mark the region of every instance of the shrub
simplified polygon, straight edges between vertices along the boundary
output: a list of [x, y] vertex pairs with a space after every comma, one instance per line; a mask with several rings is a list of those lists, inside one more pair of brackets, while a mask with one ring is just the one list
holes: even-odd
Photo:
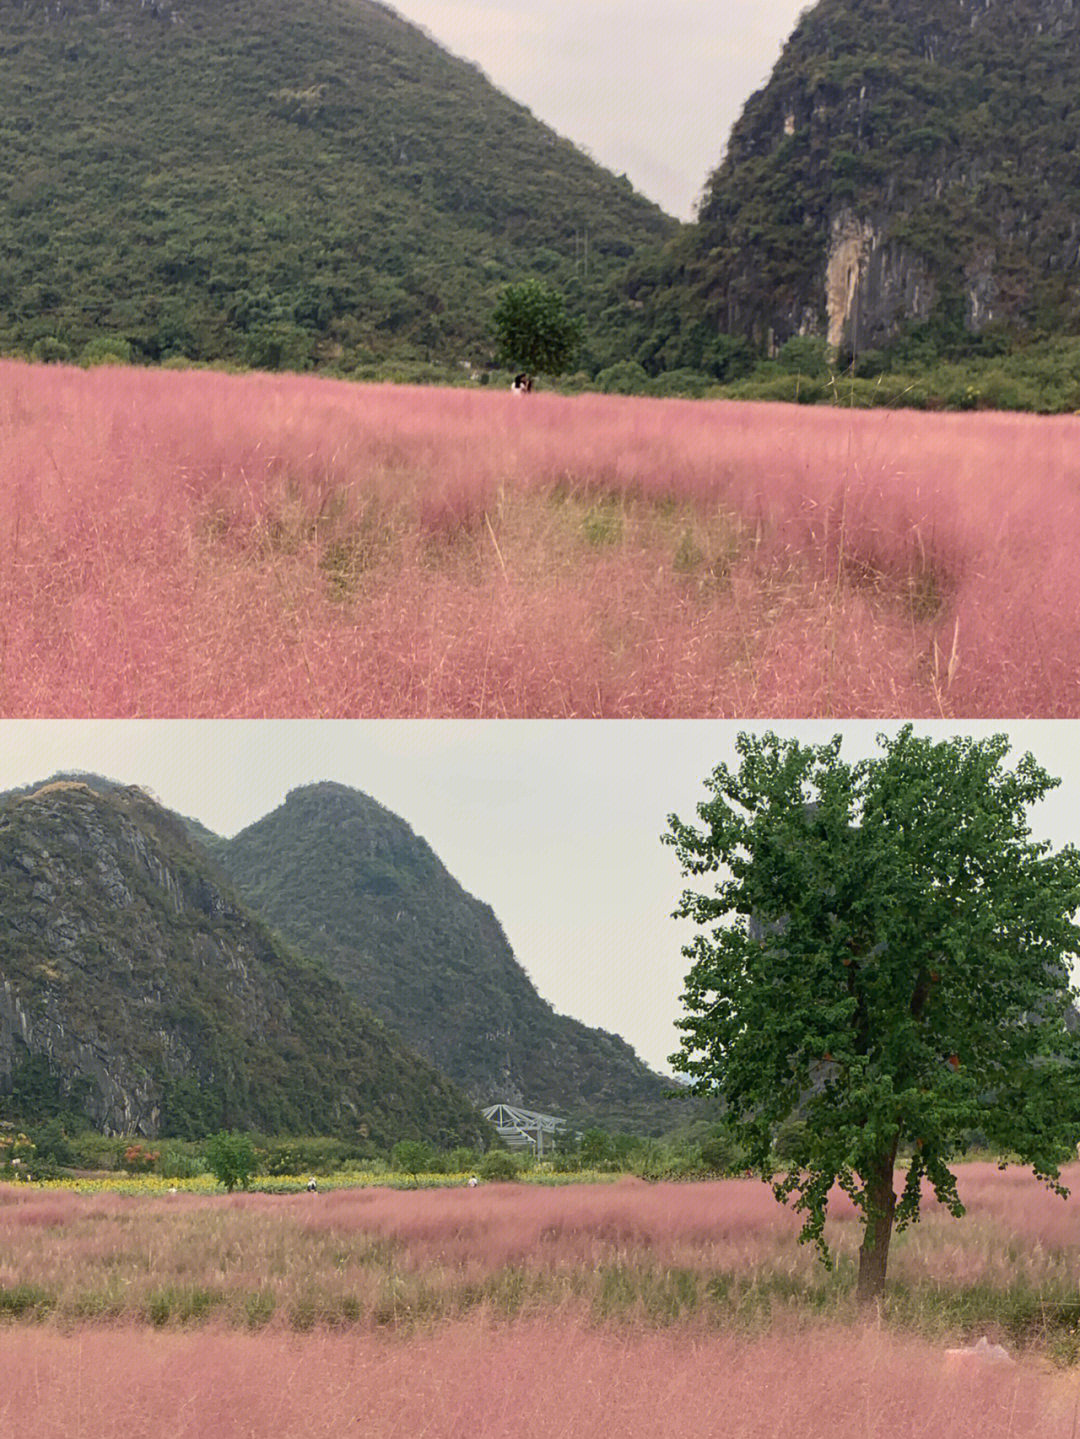
[[521, 1169], [518, 1159], [507, 1150], [493, 1149], [483, 1156], [479, 1168], [480, 1177], [494, 1181], [507, 1181], [517, 1179]]
[[391, 1163], [393, 1168], [414, 1177], [420, 1173], [427, 1172], [434, 1157], [432, 1147], [426, 1141], [402, 1140], [394, 1145], [391, 1152]]
[[126, 338], [121, 336], [99, 336], [87, 342], [80, 355], [80, 364], [86, 367], [102, 365], [130, 364], [132, 357], [132, 346]]
[[269, 1140], [262, 1146], [261, 1167], [267, 1175], [299, 1174], [305, 1172], [328, 1174], [340, 1169], [349, 1154], [349, 1145], [344, 1141], [330, 1137], [315, 1136]]
[[47, 336], [37, 339], [31, 348], [31, 355], [34, 360], [44, 363], [62, 363], [70, 361], [72, 357], [71, 347], [65, 342], [54, 336]]
[[680, 396], [700, 398], [711, 389], [716, 382], [708, 375], [694, 369], [682, 368], [663, 372], [651, 381], [648, 387], [648, 392], [659, 397]]
[[68, 1166], [74, 1164], [74, 1153], [62, 1123], [58, 1118], [52, 1118], [42, 1125], [33, 1129], [32, 1139], [37, 1152], [37, 1166], [39, 1173], [42, 1162], [55, 1167]]
[[247, 1189], [255, 1169], [255, 1149], [249, 1137], [240, 1133], [220, 1131], [207, 1140], [205, 1146], [206, 1163], [212, 1174], [230, 1193], [238, 1186]]
[[812, 335], [797, 335], [788, 339], [778, 352], [776, 359], [780, 367], [785, 371], [807, 377], [824, 378], [829, 372], [827, 343], [823, 337]]
[[650, 387], [649, 377], [643, 366], [635, 361], [620, 361], [598, 372], [595, 382], [597, 388], [603, 392], [628, 395], [645, 393]]
[[152, 1171], [160, 1156], [159, 1151], [153, 1151], [139, 1141], [129, 1145], [124, 1149], [121, 1158], [122, 1167], [126, 1170], [133, 1173], [142, 1173]]
[[703, 1141], [698, 1148], [702, 1169], [710, 1173], [725, 1175], [739, 1172], [746, 1166], [742, 1150], [730, 1134], [718, 1132]]

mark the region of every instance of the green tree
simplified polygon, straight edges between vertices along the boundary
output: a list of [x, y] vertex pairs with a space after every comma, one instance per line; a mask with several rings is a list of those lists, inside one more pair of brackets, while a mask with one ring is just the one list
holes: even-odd
[[601, 1128], [590, 1128], [584, 1132], [580, 1140], [579, 1153], [582, 1165], [587, 1168], [596, 1168], [610, 1157], [612, 1149], [611, 1137]]
[[238, 1186], [247, 1189], [256, 1164], [256, 1154], [251, 1139], [245, 1134], [221, 1130], [206, 1140], [205, 1149], [206, 1162], [214, 1176], [231, 1193]]
[[391, 1165], [396, 1170], [410, 1175], [415, 1179], [420, 1172], [426, 1172], [433, 1158], [433, 1150], [426, 1141], [403, 1140], [396, 1142], [391, 1151]]
[[583, 333], [582, 321], [567, 314], [564, 297], [556, 290], [535, 278], [505, 287], [492, 315], [492, 324], [498, 339], [500, 361], [531, 373], [560, 374], [570, 366], [582, 341]]
[[[718, 875], [709, 894], [686, 890], [676, 913], [702, 927], [683, 953], [694, 962], [686, 983], [682, 1048], [672, 1063], [692, 1078], [694, 1092], [720, 1096], [749, 1163], [769, 1180], [774, 1176], [773, 1138], [781, 1132], [788, 1161], [772, 1185], [778, 1201], [793, 1199], [805, 1222], [800, 1239], [813, 1242], [829, 1265], [823, 1234], [829, 1191], [837, 1183], [858, 1208], [863, 1228], [857, 1293], [865, 1303], [883, 1295], [891, 1234], [918, 1219], [923, 1179], [953, 1216], [963, 1212], [950, 1162], [979, 1129], [998, 1154], [1026, 1165], [1060, 1195], [1059, 1165], [1072, 1149], [1080, 1094], [1080, 1037], [1071, 1033], [1069, 965], [1080, 939], [1073, 917], [1080, 902], [1080, 853], [1070, 845], [1058, 852], [1031, 839], [1025, 811], [1058, 784], [1027, 754], [1009, 772], [1006, 737], [930, 741], [907, 725], [894, 737], [878, 736], [882, 754], [850, 765], [840, 759], [840, 736], [819, 747], [744, 733], [737, 738], [738, 770], [720, 764], [706, 781], [712, 797], [699, 805], [700, 829], [671, 816], [664, 842], [674, 846], [686, 877]], [[913, 1153], [901, 1194], [894, 1191], [895, 1160], [901, 1143]]]

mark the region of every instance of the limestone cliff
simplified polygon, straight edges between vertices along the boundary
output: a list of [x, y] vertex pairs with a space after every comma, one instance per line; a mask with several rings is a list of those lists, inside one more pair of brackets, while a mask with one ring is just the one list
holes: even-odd
[[906, 324], [925, 324], [956, 333], [992, 325], [1075, 329], [1080, 320], [1080, 6], [1071, 0], [819, 0], [800, 20], [766, 86], [749, 100], [704, 196], [699, 218], [680, 252], [680, 281], [715, 331], [749, 337], [759, 349], [771, 350], [794, 334], [820, 334], [838, 351], [858, 353], [888, 343]]
[[105, 1132], [204, 1134], [222, 1126], [282, 1132], [334, 1132], [384, 1143], [405, 1136], [466, 1143], [482, 1134], [482, 1122], [457, 1089], [360, 1009], [322, 967], [290, 951], [244, 910], [189, 836], [184, 824], [139, 789], [97, 790], [77, 781], [63, 781], [0, 799], [0, 1096], [19, 1088], [20, 1075], [44, 1063], [74, 1108]]

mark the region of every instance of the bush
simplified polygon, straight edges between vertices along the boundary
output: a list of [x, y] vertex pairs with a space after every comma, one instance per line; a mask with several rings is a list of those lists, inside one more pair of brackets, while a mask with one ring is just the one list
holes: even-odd
[[80, 364], [86, 367], [106, 364], [130, 364], [132, 357], [132, 346], [126, 338], [121, 336], [99, 336], [87, 342], [80, 355]]
[[646, 393], [650, 387], [650, 379], [643, 366], [635, 361], [620, 361], [598, 372], [595, 381], [596, 386], [601, 392], [629, 395]]
[[191, 1178], [205, 1172], [205, 1162], [202, 1156], [173, 1145], [162, 1149], [158, 1165], [158, 1173], [165, 1178]]
[[705, 395], [716, 383], [710, 376], [694, 369], [684, 368], [666, 371], [654, 378], [648, 388], [651, 394], [660, 397], [673, 397], [677, 396], [699, 398]]
[[206, 1163], [211, 1173], [230, 1193], [238, 1186], [247, 1189], [255, 1169], [255, 1149], [249, 1137], [240, 1133], [220, 1131], [207, 1140], [205, 1146]]
[[805, 1141], [807, 1133], [807, 1126], [804, 1120], [790, 1117], [779, 1126], [773, 1139], [773, 1150], [778, 1159], [787, 1161], [796, 1159]]
[[824, 337], [813, 335], [797, 335], [788, 339], [780, 349], [776, 357], [777, 362], [781, 369], [787, 372], [813, 378], [824, 378], [829, 372], [827, 343]]
[[57, 1117], [40, 1126], [33, 1128], [31, 1137], [36, 1150], [36, 1169], [40, 1174], [41, 1164], [45, 1163], [56, 1168], [70, 1166], [74, 1163], [74, 1153], [63, 1125]]
[[462, 1173], [474, 1171], [479, 1163], [479, 1157], [475, 1149], [464, 1147], [459, 1147], [450, 1151], [446, 1158], [447, 1173]]
[[160, 1152], [151, 1150], [139, 1141], [126, 1146], [121, 1155], [121, 1164], [123, 1169], [131, 1173], [146, 1173], [152, 1170], [160, 1157]]
[[71, 347], [59, 338], [52, 336], [42, 337], [35, 341], [31, 348], [31, 357], [38, 362], [47, 363], [64, 363], [70, 361], [72, 357]]
[[429, 1168], [434, 1156], [431, 1146], [426, 1141], [402, 1140], [394, 1145], [391, 1152], [391, 1166], [397, 1171], [415, 1176], [423, 1172], [429, 1172]]
[[261, 1166], [263, 1172], [272, 1176], [305, 1173], [328, 1174], [340, 1169], [349, 1155], [350, 1146], [344, 1141], [330, 1137], [317, 1136], [268, 1140], [262, 1145]]
[[711, 1174], [726, 1175], [741, 1172], [745, 1167], [745, 1159], [741, 1149], [731, 1135], [723, 1133], [717, 1133], [703, 1141], [699, 1147], [700, 1162], [703, 1169]]
[[508, 1181], [517, 1179], [522, 1167], [516, 1157], [507, 1150], [493, 1149], [483, 1156], [479, 1168], [480, 1177], [494, 1181]]

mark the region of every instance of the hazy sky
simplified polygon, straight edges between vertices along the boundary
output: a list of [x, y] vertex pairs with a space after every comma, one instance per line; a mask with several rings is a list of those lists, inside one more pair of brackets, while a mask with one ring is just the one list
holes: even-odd
[[671, 214], [690, 219], [707, 176], [721, 158], [731, 128], [749, 95], [765, 83], [807, 0], [562, 0], [389, 0], [402, 16], [422, 26], [448, 50], [477, 64], [498, 87], [615, 173], [625, 173], [637, 188]]
[[[658, 841], [671, 811], [692, 822], [705, 778], [718, 762], [734, 760], [732, 741], [741, 728], [767, 728], [819, 742], [843, 732], [845, 758], [876, 752], [875, 734], [896, 731], [896, 723], [660, 721], [441, 721], [0, 721], [0, 790], [45, 778], [58, 769], [84, 769], [149, 788], [168, 807], [199, 819], [221, 835], [234, 833], [276, 807], [293, 787], [326, 778], [360, 789], [407, 820], [469, 892], [492, 905], [520, 962], [540, 992], [557, 1010], [623, 1035], [646, 1061], [660, 1070], [679, 1042], [674, 1025], [687, 964], [679, 951], [691, 928], [669, 918], [683, 886], [673, 852]], [[917, 731], [934, 735], [1010, 733], [1014, 758], [1027, 749], [1064, 784], [1032, 815], [1035, 834], [1058, 845], [1080, 840], [1080, 727], [1071, 721], [918, 724]]]

